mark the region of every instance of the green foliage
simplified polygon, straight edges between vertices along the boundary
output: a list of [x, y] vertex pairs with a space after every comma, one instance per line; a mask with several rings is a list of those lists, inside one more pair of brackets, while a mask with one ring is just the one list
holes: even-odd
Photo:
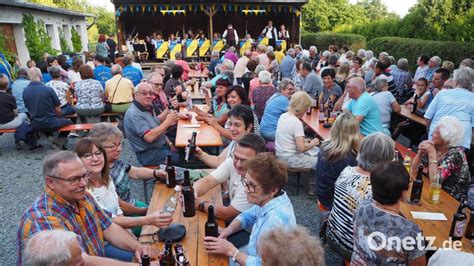
[[384, 51], [397, 58], [407, 58], [414, 71], [417, 58], [422, 54], [426, 54], [430, 56], [437, 55], [443, 60], [453, 61], [456, 66], [465, 58], [474, 54], [474, 42], [464, 42], [442, 41], [431, 41], [418, 39], [414, 39], [395, 37], [378, 37], [380, 38], [375, 38], [369, 41], [367, 45], [367, 49], [373, 50], [375, 54]]
[[336, 45], [340, 47], [343, 45], [348, 45], [351, 49], [355, 51], [366, 46], [366, 39], [364, 36], [355, 34], [346, 34], [327, 32], [321, 32], [319, 33], [303, 33], [301, 37], [301, 43], [304, 47], [308, 48], [309, 46], [314, 45], [321, 49], [326, 49], [330, 45]]
[[107, 11], [104, 7], [94, 7], [94, 12], [93, 12], [97, 17], [97, 22], [96, 20], [98, 31], [101, 34], [107, 34], [107, 35], [115, 32], [116, 30], [115, 31], [116, 26], [114, 13], [112, 12]]
[[58, 52], [54, 50], [51, 45], [51, 37], [47, 34], [45, 25], [42, 20], [35, 21], [31, 14], [23, 14], [23, 18], [22, 23], [24, 29], [26, 41], [26, 45], [30, 54], [30, 57], [35, 60], [41, 60], [43, 53], [54, 54]]
[[15, 55], [9, 48], [8, 50], [8, 46], [7, 42], [9, 41], [8, 36], [4, 35], [5, 34], [0, 34], [0, 52], [3, 53], [8, 62], [13, 63], [15, 60]]
[[65, 37], [64, 31], [63, 31], [61, 27], [58, 27], [60, 43], [61, 51], [65, 53], [71, 53], [70, 48]]
[[73, 47], [74, 52], [81, 52], [82, 50], [82, 44], [80, 36], [75, 27], [72, 27], [71, 32], [71, 39]]

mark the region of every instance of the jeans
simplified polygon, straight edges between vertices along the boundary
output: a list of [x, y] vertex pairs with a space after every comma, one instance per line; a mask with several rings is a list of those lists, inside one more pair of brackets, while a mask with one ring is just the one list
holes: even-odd
[[27, 117], [28, 116], [24, 113], [18, 113], [18, 117], [17, 115], [13, 120], [8, 122], [4, 124], [0, 124], [0, 129], [14, 129], [20, 126], [26, 121]]
[[179, 164], [180, 160], [179, 159], [179, 155], [176, 153], [169, 150], [168, 147], [158, 148], [153, 148], [155, 147], [139, 152], [136, 152], [136, 154], [137, 158], [141, 165], [146, 166], [157, 166], [166, 162], [166, 156], [170, 154], [172, 158], [172, 161], [173, 165]]
[[263, 138], [267, 141], [271, 141], [274, 142], [275, 140], [275, 133], [274, 131], [272, 135], [272, 133], [267, 133], [266, 131], [262, 131], [261, 129], [260, 133]]
[[122, 261], [131, 262], [134, 257], [134, 253], [129, 251], [123, 250], [116, 247], [109, 243], [108, 242], [105, 246], [105, 257], [115, 259]]

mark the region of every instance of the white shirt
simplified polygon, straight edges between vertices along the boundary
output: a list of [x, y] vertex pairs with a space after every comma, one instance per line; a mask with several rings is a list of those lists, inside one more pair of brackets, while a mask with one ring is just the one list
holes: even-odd
[[230, 205], [240, 212], [242, 212], [254, 206], [247, 202], [247, 196], [245, 190], [241, 180], [241, 176], [237, 172], [233, 164], [233, 159], [229, 157], [215, 170], [210, 174], [214, 179], [220, 183], [228, 182], [228, 186], [229, 196], [231, 201]]
[[94, 197], [94, 198], [100, 207], [112, 213], [112, 219], [123, 214], [119, 204], [118, 196], [116, 192], [115, 185], [111, 179], [107, 188], [105, 185], [99, 188], [93, 187], [86, 190]]
[[296, 116], [292, 115], [287, 112], [281, 115], [278, 121], [277, 128], [275, 136], [275, 140], [276, 156], [291, 156], [295, 154], [300, 153], [297, 149], [296, 142], [296, 137], [305, 137], [303, 123]]
[[76, 82], [82, 80], [79, 72], [75, 72], [74, 70], [69, 70], [68, 73], [68, 79], [69, 79], [71, 84]]

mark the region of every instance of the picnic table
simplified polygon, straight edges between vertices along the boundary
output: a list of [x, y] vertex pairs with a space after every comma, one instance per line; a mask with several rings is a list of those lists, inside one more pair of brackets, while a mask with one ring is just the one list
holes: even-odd
[[194, 84], [190, 86], [187, 87], [187, 93], [191, 98], [193, 100], [205, 100], [206, 98], [206, 92], [208, 98], [211, 99], [212, 97], [210, 90], [200, 90], [198, 82], [194, 82]]
[[316, 133], [321, 139], [325, 140], [329, 138], [330, 136], [330, 128], [324, 128], [322, 123], [319, 122], [319, 109], [312, 107], [312, 110], [311, 115], [305, 114], [301, 119], [304, 123]]
[[209, 71], [206, 66], [204, 69], [204, 71], [192, 69], [190, 71], [188, 74], [188, 76], [190, 79], [193, 78], [208, 78], [209, 72]]
[[[178, 122], [176, 139], [175, 144], [176, 147], [180, 147], [182, 148], [188, 146], [188, 141], [191, 137], [193, 132], [195, 131], [197, 132], [196, 145], [200, 147], [218, 147], [223, 145], [223, 143], [219, 132], [213, 127], [209, 125], [205, 122], [200, 122], [196, 120], [196, 113], [192, 112], [193, 117], [191, 120], [187, 120], [181, 119]], [[206, 105], [195, 105], [205, 111], [207, 107]], [[181, 107], [180, 112], [182, 112], [186, 109]]]
[[427, 123], [425, 118], [412, 113], [411, 111], [413, 111], [409, 107], [404, 105], [400, 105], [401, 107], [401, 112], [400, 114], [401, 116], [413, 121], [422, 125], [426, 127]]
[[[191, 265], [198, 265], [221, 266], [228, 265], [228, 257], [221, 255], [212, 255], [207, 253], [203, 244], [205, 235], [204, 228], [207, 218], [207, 214], [196, 210], [196, 216], [187, 218], [183, 216], [179, 202], [173, 215], [173, 223], [181, 224], [186, 227], [186, 236], [178, 243], [181, 243], [186, 252]], [[170, 197], [174, 195], [175, 190], [166, 186], [165, 184], [159, 183], [155, 185], [155, 186], [148, 210], [147, 214], [162, 210], [165, 203]], [[143, 227], [139, 241], [145, 244], [151, 244], [153, 248], [162, 250], [164, 243], [154, 241], [155, 237], [150, 235], [158, 231], [158, 228], [154, 226], [149, 225]], [[222, 198], [220, 186], [217, 186], [201, 197], [216, 206], [222, 205]], [[220, 227], [224, 227], [224, 221], [217, 218], [217, 222]]]

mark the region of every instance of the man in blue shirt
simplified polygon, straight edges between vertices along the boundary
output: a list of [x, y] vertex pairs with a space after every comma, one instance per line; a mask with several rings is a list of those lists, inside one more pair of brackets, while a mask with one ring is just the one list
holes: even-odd
[[292, 77], [292, 71], [295, 66], [296, 62], [295, 58], [294, 60], [295, 54], [295, 53], [294, 49], [290, 48], [287, 52], [280, 65], [280, 69], [281, 77], [291, 79]]
[[[366, 91], [365, 81], [361, 78], [356, 77], [349, 80], [348, 84], [346, 86], [346, 91], [349, 95], [352, 100], [348, 103], [347, 110], [349, 111], [355, 116], [358, 121], [360, 125], [360, 130], [362, 134], [366, 136], [370, 134], [378, 131], [383, 132], [383, 129], [381, 121], [380, 112], [377, 104], [372, 97]], [[336, 110], [340, 108], [345, 97], [345, 93], [337, 102], [335, 108]]]
[[23, 67], [22, 67], [18, 70], [17, 75], [17, 79], [13, 82], [12, 87], [12, 94], [14, 97], [16, 101], [17, 107], [19, 113], [28, 113], [28, 110], [25, 105], [23, 98], [23, 92], [26, 87], [31, 83], [28, 79], [27, 68]]
[[123, 59], [123, 63], [125, 66], [123, 69], [123, 76], [131, 80], [132, 81], [134, 86], [136, 86], [142, 81], [143, 77], [143, 76], [142, 72], [138, 69], [132, 66], [132, 60], [128, 57], [124, 57]]
[[[30, 115], [31, 127], [36, 131], [50, 133], [72, 123], [69, 119], [60, 118], [61, 112], [60, 102], [56, 94], [52, 88], [45, 86], [42, 82], [42, 76], [41, 71], [35, 67], [28, 70], [28, 76], [30, 79], [30, 84], [23, 90], [23, 99], [27, 109], [28, 109]], [[52, 143], [55, 148], [61, 148], [61, 146], [64, 150], [67, 143], [67, 138], [68, 132], [60, 132], [57, 138], [53, 139]]]
[[101, 83], [103, 88], [105, 88], [105, 85], [106, 81], [107, 81], [113, 77], [110, 68], [105, 66], [105, 59], [104, 57], [100, 55], [96, 55], [94, 58], [93, 62], [95, 66], [94, 73], [94, 79], [100, 81]]

